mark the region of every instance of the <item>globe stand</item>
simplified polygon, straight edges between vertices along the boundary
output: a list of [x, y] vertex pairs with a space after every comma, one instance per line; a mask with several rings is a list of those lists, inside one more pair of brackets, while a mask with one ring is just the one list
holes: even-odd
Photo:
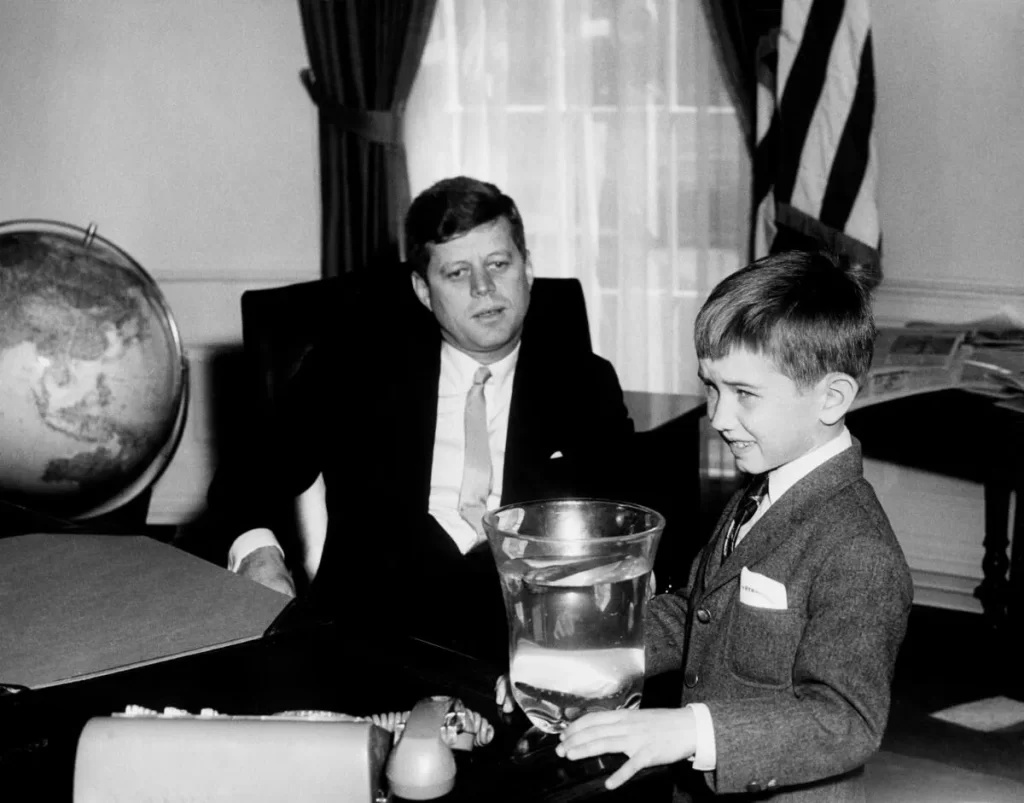
[[148, 487], [139, 493], [125, 504], [108, 513], [76, 522], [78, 527], [95, 533], [124, 534], [141, 535], [146, 534], [148, 510], [152, 493], [152, 487]]
[[74, 522], [37, 511], [19, 504], [0, 499], [0, 537], [7, 537], [36, 532], [65, 532], [76, 526]]
[[56, 516], [10, 501], [0, 500], [0, 538], [39, 532], [54, 533], [77, 533], [146, 535], [148, 527], [146, 522], [152, 490], [148, 487], [124, 505], [108, 513], [91, 518], [77, 520]]

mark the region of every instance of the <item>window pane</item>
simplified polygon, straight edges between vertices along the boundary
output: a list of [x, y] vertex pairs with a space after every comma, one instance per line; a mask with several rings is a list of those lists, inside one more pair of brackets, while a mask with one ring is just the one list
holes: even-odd
[[599, 236], [599, 249], [597, 257], [597, 273], [599, 286], [603, 289], [615, 289], [619, 287], [619, 255], [617, 238], [613, 235]]
[[616, 362], [618, 357], [617, 350], [617, 345], [619, 341], [618, 326], [618, 309], [619, 299], [617, 294], [602, 293], [600, 297], [599, 328], [599, 338], [595, 346], [600, 355], [611, 361]]
[[499, 50], [493, 56], [502, 62], [501, 73], [496, 78], [507, 75], [510, 68], [516, 71], [515, 80], [508, 80], [507, 95], [509, 104], [542, 105], [548, 102], [557, 76], [554, 58], [558, 38], [550, 21], [554, 4], [547, 0], [488, 0], [488, 7], [500, 6], [501, 27], [489, 25], [493, 37], [489, 45]]

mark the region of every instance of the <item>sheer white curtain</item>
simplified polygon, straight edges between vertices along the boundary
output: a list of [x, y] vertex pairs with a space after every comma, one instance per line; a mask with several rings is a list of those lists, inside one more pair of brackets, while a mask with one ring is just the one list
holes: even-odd
[[516, 200], [523, 216], [536, 275], [578, 277], [585, 288], [595, 350], [614, 363], [625, 390], [697, 393], [691, 331], [694, 316], [713, 284], [745, 262], [749, 225], [749, 159], [717, 61], [699, 0], [440, 0], [406, 115], [406, 133], [413, 195], [445, 175], [465, 174], [491, 181]]

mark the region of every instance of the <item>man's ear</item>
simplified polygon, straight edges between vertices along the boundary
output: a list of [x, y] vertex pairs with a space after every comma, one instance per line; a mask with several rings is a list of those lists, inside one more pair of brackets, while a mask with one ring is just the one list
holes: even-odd
[[859, 384], [856, 379], [845, 373], [835, 372], [827, 375], [823, 380], [823, 401], [820, 416], [821, 422], [829, 426], [836, 424], [845, 416], [855, 399], [859, 389]]
[[526, 277], [528, 287], [532, 288], [532, 286], [534, 279], [534, 275], [532, 263], [529, 250], [527, 250], [524, 256], [524, 270]]
[[426, 281], [420, 273], [416, 270], [412, 270], [410, 274], [414, 292], [419, 300], [428, 310], [432, 311], [429, 287]]

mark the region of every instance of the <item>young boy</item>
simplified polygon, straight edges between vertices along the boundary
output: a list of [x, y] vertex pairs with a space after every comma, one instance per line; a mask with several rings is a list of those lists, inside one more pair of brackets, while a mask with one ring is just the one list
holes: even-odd
[[871, 486], [863, 477], [860, 447], [843, 422], [870, 365], [875, 334], [868, 292], [855, 269], [840, 267], [827, 255], [790, 252], [763, 258], [723, 280], [713, 291], [695, 322], [695, 344], [711, 422], [751, 480], [727, 505], [713, 535], [692, 567], [687, 590], [651, 598], [646, 623], [647, 675], [683, 669], [681, 708], [604, 711], [583, 716], [565, 731], [556, 752], [573, 760], [605, 753], [625, 753], [629, 759], [606, 782], [613, 789], [644, 767], [683, 762], [674, 799], [694, 801], [724, 795], [780, 801], [864, 801], [863, 765], [878, 748], [887, 720], [894, 665], [912, 603], [912, 585], [906, 561]]

